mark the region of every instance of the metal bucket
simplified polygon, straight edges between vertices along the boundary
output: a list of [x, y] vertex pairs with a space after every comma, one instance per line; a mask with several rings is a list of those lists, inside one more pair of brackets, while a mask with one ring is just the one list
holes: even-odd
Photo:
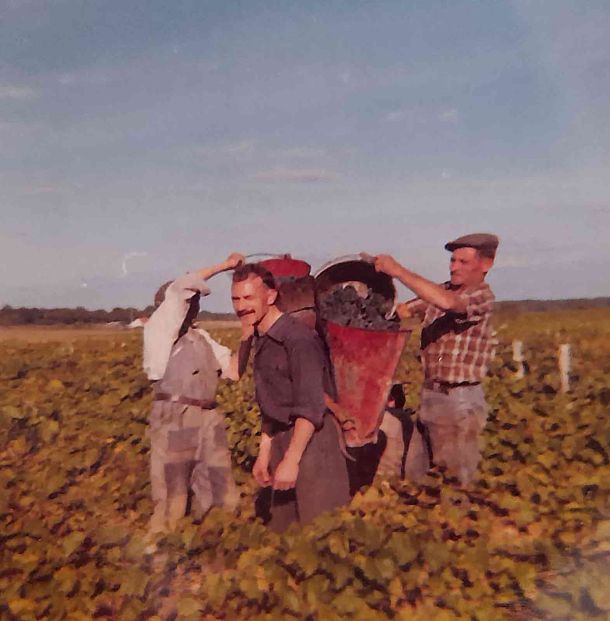
[[326, 324], [326, 338], [333, 366], [339, 405], [343, 413], [353, 420], [353, 424], [344, 429], [346, 446], [356, 447], [376, 441], [378, 430], [393, 381], [394, 374], [410, 331], [374, 331], [342, 326], [329, 321]]
[[325, 263], [315, 274], [317, 292], [321, 296], [330, 291], [336, 286], [349, 282], [359, 282], [365, 284], [372, 292], [381, 294], [386, 299], [394, 302], [396, 295], [396, 290], [392, 278], [384, 273], [376, 271], [372, 260], [363, 259], [361, 255], [346, 255]]
[[265, 268], [274, 275], [275, 278], [280, 280], [285, 279], [293, 279], [306, 277], [310, 275], [311, 266], [307, 262], [293, 258], [288, 254], [276, 256], [259, 262]]
[[[343, 326], [327, 320], [325, 324], [325, 336], [334, 370], [338, 402], [342, 414], [353, 421], [344, 427], [344, 437], [347, 446], [357, 447], [376, 441], [378, 429], [384, 412], [396, 369], [410, 330], [390, 331], [377, 331]], [[358, 255], [351, 255], [330, 261], [316, 273], [316, 287], [319, 296], [347, 282], [361, 282], [373, 291], [381, 294], [393, 305], [396, 293], [392, 279], [385, 274], [376, 272], [371, 262], [363, 259]]]

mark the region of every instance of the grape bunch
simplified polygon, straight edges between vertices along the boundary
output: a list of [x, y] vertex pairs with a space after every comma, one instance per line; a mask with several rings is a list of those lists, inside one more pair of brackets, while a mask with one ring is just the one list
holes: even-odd
[[361, 297], [352, 285], [341, 288], [337, 288], [320, 298], [319, 303], [319, 310], [322, 318], [343, 326], [372, 330], [385, 331], [398, 331], [400, 327], [400, 319], [395, 315], [390, 319], [386, 319], [386, 314], [392, 309], [392, 303], [378, 293], [369, 291], [367, 297]]

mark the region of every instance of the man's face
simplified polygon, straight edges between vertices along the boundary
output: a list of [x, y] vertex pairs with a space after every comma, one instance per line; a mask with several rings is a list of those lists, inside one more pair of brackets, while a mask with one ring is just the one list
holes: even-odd
[[452, 252], [450, 263], [451, 284], [457, 286], [469, 286], [476, 285], [482, 282], [486, 273], [491, 267], [493, 263], [492, 259], [481, 256], [479, 252], [475, 248], [467, 247], [458, 248]]
[[245, 324], [256, 327], [266, 315], [270, 308], [274, 303], [277, 296], [277, 291], [269, 288], [265, 285], [260, 277], [255, 275], [250, 275], [247, 279], [242, 281], [233, 283], [231, 292], [233, 307], [237, 315]]

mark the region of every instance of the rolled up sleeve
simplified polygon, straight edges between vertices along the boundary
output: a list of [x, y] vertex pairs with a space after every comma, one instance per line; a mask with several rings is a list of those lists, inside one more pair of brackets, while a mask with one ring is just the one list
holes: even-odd
[[493, 311], [494, 303], [495, 298], [489, 287], [484, 287], [465, 291], [458, 294], [462, 301], [466, 309], [464, 313], [461, 313], [456, 316], [456, 323], [477, 323], [481, 321]]
[[324, 395], [326, 361], [321, 345], [314, 339], [301, 338], [291, 341], [288, 348], [289, 370], [292, 381], [293, 395], [293, 406], [290, 418], [304, 418], [310, 421], [317, 430], [321, 427], [325, 410]]
[[210, 292], [205, 280], [200, 277], [196, 272], [183, 275], [172, 282], [167, 289], [164, 302], [169, 301], [181, 301], [190, 300], [196, 293], [206, 297]]

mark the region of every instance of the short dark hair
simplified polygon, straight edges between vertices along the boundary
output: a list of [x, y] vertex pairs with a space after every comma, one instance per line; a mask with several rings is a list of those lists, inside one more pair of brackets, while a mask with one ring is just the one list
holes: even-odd
[[164, 301], [167, 288], [174, 282], [170, 280], [161, 285], [155, 294], [154, 299], [154, 306], [157, 307]]
[[241, 282], [246, 280], [251, 276], [260, 277], [264, 284], [270, 289], [277, 290], [278, 287], [273, 274], [259, 263], [247, 263], [238, 267], [233, 271], [232, 280], [233, 283]]

